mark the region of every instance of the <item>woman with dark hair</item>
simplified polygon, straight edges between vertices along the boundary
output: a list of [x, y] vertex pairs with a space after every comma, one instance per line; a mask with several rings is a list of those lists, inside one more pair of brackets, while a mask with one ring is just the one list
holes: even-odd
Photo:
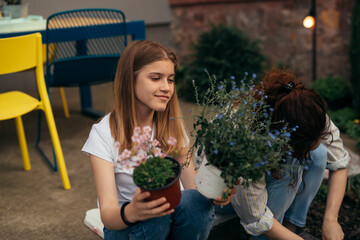
[[[293, 149], [291, 155], [284, 156], [280, 169], [275, 169], [270, 173], [264, 175], [260, 182], [250, 183], [249, 187], [241, 185], [236, 186], [236, 194], [231, 203], [241, 220], [242, 224], [247, 232], [252, 235], [252, 239], [303, 239], [316, 239], [302, 230], [305, 225], [307, 213], [312, 201], [316, 194], [323, 179], [325, 168], [331, 170], [328, 189], [328, 196], [323, 224], [323, 239], [343, 239], [344, 234], [337, 220], [339, 210], [345, 191], [347, 176], [347, 171], [346, 167], [350, 159], [348, 153], [344, 150], [342, 142], [339, 136], [339, 131], [327, 116], [327, 107], [325, 102], [314, 90], [306, 88], [301, 82], [297, 81], [295, 75], [286, 71], [270, 70], [263, 79], [263, 89], [271, 113], [273, 122], [285, 121], [290, 127], [296, 130], [291, 133], [290, 145]], [[283, 128], [282, 124], [277, 124], [275, 128]]]

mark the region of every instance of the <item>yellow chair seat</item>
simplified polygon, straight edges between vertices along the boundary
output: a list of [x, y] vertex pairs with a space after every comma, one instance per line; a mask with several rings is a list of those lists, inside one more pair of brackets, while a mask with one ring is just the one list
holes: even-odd
[[39, 103], [39, 101], [33, 97], [29, 95], [22, 92], [16, 91], [10, 91], [12, 92], [8, 92], [0, 94], [0, 120], [4, 120], [11, 119], [15, 118], [15, 117], [23, 115], [33, 110], [38, 107]]

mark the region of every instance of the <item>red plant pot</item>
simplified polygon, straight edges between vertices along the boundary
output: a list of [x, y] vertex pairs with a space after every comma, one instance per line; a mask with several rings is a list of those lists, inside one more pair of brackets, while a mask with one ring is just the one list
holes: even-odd
[[175, 178], [169, 183], [163, 187], [159, 188], [149, 189], [141, 187], [140, 188], [142, 192], [148, 191], [151, 195], [145, 200], [150, 201], [155, 200], [160, 198], [164, 196], [169, 204], [170, 202], [170, 206], [169, 210], [174, 208], [180, 203], [181, 197], [180, 181], [179, 179], [181, 175], [181, 167], [178, 161], [174, 159], [169, 157], [165, 157], [165, 159], [168, 159], [176, 164], [177, 168], [177, 174]]

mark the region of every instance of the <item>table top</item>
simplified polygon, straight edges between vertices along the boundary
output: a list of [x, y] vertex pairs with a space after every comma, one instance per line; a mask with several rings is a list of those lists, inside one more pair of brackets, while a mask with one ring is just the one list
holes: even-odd
[[42, 16], [34, 15], [30, 15], [26, 18], [18, 18], [7, 20], [0, 21], [0, 33], [8, 33], [25, 32], [30, 31], [45, 30], [46, 28], [46, 20], [45, 18], [44, 20]]
[[[43, 19], [43, 17], [38, 15], [30, 15], [26, 18], [19, 18], [7, 20], [0, 21], [0, 38], [12, 37], [17, 36], [39, 32], [42, 34], [42, 39], [44, 43], [46, 38], [45, 32], [46, 30], [46, 19]], [[145, 24], [143, 20], [126, 20], [126, 31], [128, 35], [132, 35], [132, 40], [145, 40]], [[113, 23], [118, 23], [118, 21], [106, 21], [100, 23], [104, 24]]]

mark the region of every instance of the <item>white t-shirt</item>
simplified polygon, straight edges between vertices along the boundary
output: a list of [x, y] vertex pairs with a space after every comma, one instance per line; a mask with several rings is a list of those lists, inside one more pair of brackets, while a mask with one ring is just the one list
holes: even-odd
[[[115, 144], [115, 141], [111, 134], [109, 119], [110, 114], [107, 114], [101, 121], [93, 125], [88, 138], [83, 147], [81, 151], [87, 155], [91, 154], [95, 156], [110, 162], [114, 165], [114, 172], [116, 184], [118, 201], [120, 206], [126, 202], [131, 201], [137, 187], [133, 181], [133, 168], [128, 169], [119, 167], [117, 163], [118, 155], [118, 149]], [[155, 133], [155, 126], [153, 126], [153, 130], [152, 132], [151, 139], [154, 139]], [[186, 137], [186, 144], [189, 144], [189, 139]], [[181, 182], [180, 183], [181, 189], [183, 189]]]
[[[118, 150], [115, 146], [115, 141], [111, 134], [110, 128], [109, 119], [110, 114], [107, 114], [101, 121], [93, 125], [88, 138], [83, 147], [81, 151], [88, 155], [91, 154], [95, 156], [115, 164], [117, 160], [118, 156]], [[118, 201], [120, 207], [124, 202], [131, 201], [137, 187], [134, 183], [132, 176], [132, 172], [127, 172], [116, 167], [114, 167], [114, 171], [116, 184]]]

